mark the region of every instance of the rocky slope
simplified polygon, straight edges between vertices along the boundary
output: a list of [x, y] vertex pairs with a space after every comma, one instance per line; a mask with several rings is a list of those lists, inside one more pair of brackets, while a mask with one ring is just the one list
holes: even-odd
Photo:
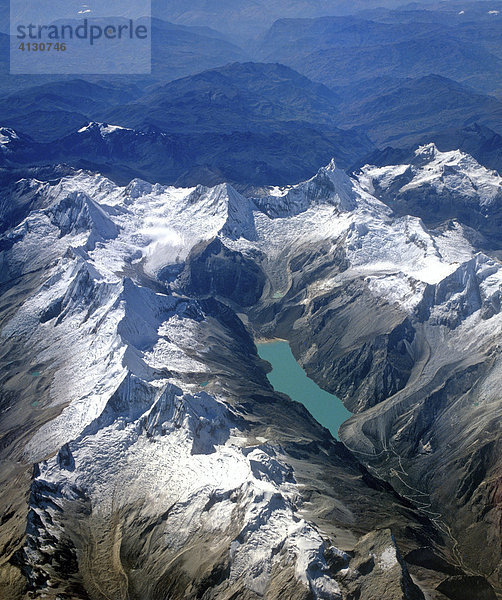
[[[3, 229], [0, 250], [1, 419], [0, 436], [2, 503], [0, 582], [2, 597], [103, 598], [260, 598], [421, 599], [460, 599], [458, 587], [476, 586], [489, 596], [499, 584], [497, 373], [502, 273], [498, 262], [476, 251], [459, 223], [431, 231], [416, 217], [394, 217], [391, 209], [331, 163], [307, 183], [269, 190], [258, 198], [246, 198], [225, 184], [212, 188], [174, 188], [135, 180], [123, 188], [98, 175], [82, 171], [54, 182], [22, 181], [11, 188], [16, 211], [6, 199], [0, 206]], [[251, 334], [289, 338], [296, 357], [317, 382], [338, 394], [355, 414], [343, 427], [339, 444], [302, 407], [270, 389]]]
[[[262, 219], [266, 240], [259, 248], [269, 248], [268, 260], [279, 268], [269, 271], [271, 290], [281, 290], [281, 301], [265, 297], [252, 315], [262, 331], [290, 339], [294, 353], [310, 375], [324, 387], [339, 395], [356, 415], [342, 426], [340, 437], [357, 458], [417, 506], [450, 538], [450, 559], [469, 574], [488, 577], [499, 588], [500, 528], [497, 393], [501, 276], [500, 262], [475, 251], [470, 231], [454, 220], [430, 231], [418, 217], [395, 217], [368, 192], [371, 167], [362, 170], [361, 183], [345, 179], [345, 186], [332, 183], [344, 175], [330, 167], [308, 183], [285, 190], [275, 190], [262, 204], [280, 207], [291, 194], [310, 199], [310, 206], [298, 216], [295, 208], [290, 217]], [[439, 203], [451, 188], [461, 215], [464, 205], [495, 211], [500, 191], [499, 178], [464, 155], [441, 155], [430, 147], [435, 162], [428, 160], [417, 166], [384, 168], [378, 180], [390, 190], [394, 178], [404, 173], [402, 182], [423, 198], [435, 191]], [[296, 233], [287, 250], [282, 242], [290, 229]], [[322, 189], [328, 193], [321, 210], [317, 206]]]
[[[460, 151], [451, 151], [441, 152], [433, 143], [418, 147], [414, 152], [401, 157], [400, 164], [377, 166], [367, 165], [358, 171], [357, 177], [362, 186], [391, 207], [396, 215], [417, 215], [429, 225], [436, 226], [450, 219], [457, 219], [486, 238], [484, 247], [500, 248], [500, 209], [502, 201], [502, 178], [497, 172], [483, 167], [469, 155]], [[476, 244], [483, 245], [482, 239], [479, 235]]]

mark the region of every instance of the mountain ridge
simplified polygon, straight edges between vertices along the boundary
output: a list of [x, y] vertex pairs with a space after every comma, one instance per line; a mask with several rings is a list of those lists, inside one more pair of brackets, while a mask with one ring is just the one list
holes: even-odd
[[[113, 594], [130, 590], [153, 598], [157, 584], [177, 597], [186, 592], [185, 563], [174, 559], [189, 539], [202, 549], [208, 536], [221, 541], [222, 549], [208, 555], [195, 576], [194, 599], [202, 588], [213, 597], [226, 592], [277, 597], [287, 588], [293, 597], [346, 596], [368, 588], [393, 590], [394, 598], [423, 598], [409, 577], [419, 572], [400, 558], [390, 534], [373, 532], [377, 523], [390, 523], [404, 555], [431, 544], [466, 586], [475, 563], [462, 530], [474, 526], [478, 535], [498, 535], [488, 520], [471, 521], [470, 512], [498, 460], [494, 451], [479, 482], [468, 484], [477, 462], [465, 463], [471, 437], [481, 427], [493, 428], [495, 368], [483, 358], [492, 352], [501, 320], [502, 269], [496, 259], [477, 253], [459, 223], [430, 230], [419, 217], [394, 217], [388, 207], [332, 162], [306, 183], [268, 190], [268, 195], [251, 200], [243, 213], [243, 198], [227, 185], [182, 189], [134, 180], [123, 188], [97, 174], [78, 172], [51, 184], [27, 185], [19, 191], [30, 211], [3, 235], [9, 242], [0, 271], [6, 303], [0, 312], [5, 350], [17, 356], [32, 347], [26, 378], [36, 370], [45, 384], [40, 407], [22, 405], [34, 435], [11, 443], [7, 452], [38, 465], [32, 478], [29, 508], [26, 538], [20, 538], [18, 558], [33, 592], [83, 594], [97, 583]], [[304, 408], [271, 391], [248, 328], [262, 336], [288, 338], [299, 362], [316, 381], [339, 395], [355, 414], [339, 431], [346, 449], [313, 421]], [[455, 410], [461, 426], [476, 413], [460, 443], [448, 453], [451, 476], [437, 462], [443, 420]], [[446, 395], [435, 410], [430, 407], [431, 385], [481, 387], [487, 409]], [[137, 574], [128, 566], [128, 584], [111, 560], [109, 518], [121, 522], [124, 550], [140, 568]], [[156, 565], [169, 564], [167, 573], [138, 556], [138, 518], [151, 531], [164, 528], [151, 547]], [[367, 573], [362, 566], [372, 548], [392, 548], [389, 570], [376, 566]], [[453, 585], [439, 568], [420, 570], [423, 589]], [[457, 496], [430, 489], [428, 475], [432, 467], [445, 479], [445, 490], [460, 485]], [[23, 299], [13, 307], [8, 301], [13, 279], [26, 285]], [[101, 530], [95, 561], [83, 562], [83, 550]], [[297, 485], [310, 480], [306, 487], [321, 495], [319, 513]], [[420, 168], [443, 157], [435, 148], [421, 149]], [[481, 586], [498, 585], [497, 576], [476, 568]], [[458, 524], [447, 517], [455, 497], [462, 497]], [[476, 163], [457, 154], [459, 170], [471, 173]], [[406, 469], [399, 477], [380, 460], [381, 455]], [[144, 470], [139, 485], [135, 460], [156, 470], [153, 478]], [[207, 586], [207, 575], [223, 563], [225, 574]], [[381, 448], [386, 429], [398, 459]], [[309, 520], [298, 519], [293, 498], [304, 507]], [[285, 549], [277, 555], [258, 552], [276, 544]], [[406, 416], [410, 401], [419, 407], [410, 421]], [[472, 335], [473, 349], [461, 343], [468, 330]], [[155, 501], [145, 513], [145, 489]], [[118, 496], [114, 490], [126, 481], [128, 493]], [[69, 560], [73, 565], [70, 579], [62, 580]], [[404, 426], [413, 443], [405, 443], [399, 428]], [[430, 515], [422, 502], [430, 497], [434, 510]], [[226, 531], [214, 528], [224, 514]], [[187, 481], [181, 463], [196, 477]], [[459, 383], [454, 385], [450, 369], [458, 371]], [[419, 498], [409, 493], [409, 485], [420, 490]], [[232, 469], [243, 476], [227, 480]], [[278, 559], [284, 577], [273, 570]], [[6, 363], [7, 377], [18, 377]], [[247, 327], [235, 312], [247, 315]], [[155, 575], [142, 579], [142, 568]], [[378, 473], [379, 484], [365, 469]], [[320, 468], [312, 481], [312, 464]], [[368, 507], [377, 494], [380, 504]], [[76, 519], [85, 525], [77, 534]], [[499, 559], [486, 556], [491, 566]], [[40, 410], [49, 416], [39, 422]], [[12, 425], [21, 413], [10, 415]]]

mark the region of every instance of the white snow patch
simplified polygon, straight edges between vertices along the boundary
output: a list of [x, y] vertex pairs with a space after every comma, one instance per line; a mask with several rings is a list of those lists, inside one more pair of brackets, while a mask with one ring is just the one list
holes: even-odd
[[396, 548], [393, 546], [389, 546], [383, 551], [378, 560], [378, 565], [381, 569], [385, 570], [389, 570], [398, 564], [396, 553]]
[[[98, 129], [102, 137], [116, 132], [122, 130], [133, 131], [129, 128], [123, 127], [122, 126], [106, 124], [104, 123], [90, 122], [89, 124], [79, 129], [77, 133], [83, 133], [90, 130], [94, 129]], [[91, 12], [90, 10], [84, 12]]]
[[10, 143], [10, 142], [19, 138], [16, 132], [13, 130], [9, 128], [4, 127], [0, 127], [0, 145], [4, 146]]

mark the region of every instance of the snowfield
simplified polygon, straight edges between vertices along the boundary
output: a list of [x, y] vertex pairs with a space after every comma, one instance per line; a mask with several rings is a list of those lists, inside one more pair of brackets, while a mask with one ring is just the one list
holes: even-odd
[[[371, 194], [373, 185], [385, 186], [412, 167], [402, 165], [387, 168], [366, 167], [358, 180], [350, 178], [332, 162], [309, 181], [286, 189], [271, 188], [264, 198], [245, 198], [229, 185], [177, 189], [135, 180], [123, 188], [98, 175], [81, 171], [53, 185], [32, 181], [40, 196], [30, 213], [4, 235], [5, 249], [0, 254], [0, 280], [5, 283], [30, 272], [40, 272], [40, 285], [3, 325], [0, 335], [3, 342], [16, 338], [55, 371], [50, 389], [51, 404], [60, 413], [39, 429], [25, 447], [26, 458], [39, 464], [36, 480], [42, 499], [31, 498], [31, 525], [25, 551], [34, 574], [44, 569], [40, 553], [48, 536], [62, 537], [58, 515], [65, 501], [73, 500], [77, 490], [90, 501], [93, 514], [106, 515], [142, 501], [153, 516], [170, 508], [169, 519], [162, 524], [164, 542], [175, 554], [190, 546], [194, 535], [230, 536], [230, 580], [239, 580], [257, 594], [266, 595], [273, 569], [282, 564], [293, 565], [296, 578], [318, 598], [342, 598], [340, 584], [329, 574], [322, 532], [301, 517], [295, 504], [300, 492], [293, 471], [276, 447], [247, 439], [227, 398], [195, 383], [211, 375], [204, 359], [201, 322], [206, 318], [197, 301], [181, 296], [158, 279], [162, 271], [183, 265], [195, 247], [218, 236], [226, 246], [247, 256], [262, 256], [269, 265], [270, 290], [285, 293], [290, 282], [287, 270], [280, 267], [286, 254], [310, 245], [343, 243], [348, 263], [346, 270], [316, 283], [320, 290], [334, 289], [350, 277], [364, 276], [372, 293], [412, 315], [431, 285], [437, 288], [431, 318], [440, 321], [461, 305], [478, 340], [501, 330], [500, 318], [488, 325], [479, 311], [500, 304], [502, 273], [498, 262], [475, 252], [458, 224], [442, 232], [429, 230], [418, 217], [393, 218], [390, 209]], [[431, 145], [418, 151], [435, 161], [414, 169], [408, 188], [424, 184], [454, 189], [482, 205], [497, 202], [502, 180], [459, 152], [441, 153]], [[395, 547], [388, 547], [378, 560], [382, 571], [397, 565]], [[0, 130], [0, 144], [8, 144], [13, 134]], [[113, 126], [98, 126], [101, 135], [113, 134]], [[47, 574], [44, 585], [49, 589], [52, 581]]]

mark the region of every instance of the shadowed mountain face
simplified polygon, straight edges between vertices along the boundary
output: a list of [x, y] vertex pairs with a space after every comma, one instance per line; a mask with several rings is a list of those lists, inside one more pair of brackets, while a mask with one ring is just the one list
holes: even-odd
[[[67, 131], [66, 117], [72, 109], [72, 121], [84, 124], [80, 129], [51, 142], [41, 143], [44, 137], [54, 136], [58, 130], [49, 126], [53, 121], [44, 123], [38, 111], [29, 112], [36, 106], [50, 103], [46, 86], [29, 90], [23, 94], [3, 100], [7, 123], [21, 126], [20, 132], [41, 129], [42, 140], [33, 134], [33, 141], [7, 145], [0, 159], [5, 169], [59, 162], [100, 171], [122, 183], [138, 176], [156, 182], [186, 185], [213, 184], [228, 180], [241, 185], [285, 184], [292, 180], [310, 176], [320, 163], [328, 161], [333, 156], [346, 168], [375, 148], [364, 134], [337, 127], [339, 98], [332, 91], [281, 65], [238, 63], [176, 81], [143, 94], [137, 101], [109, 108], [106, 104], [106, 84], [76, 83], [90, 93], [86, 100], [79, 94], [71, 95], [52, 112], [61, 130]], [[96, 123], [88, 126], [83, 110], [89, 119], [102, 118], [112, 126]], [[58, 84], [62, 90], [72, 89], [72, 82]], [[116, 90], [116, 96], [124, 98], [130, 90]]]
[[228, 180], [245, 187], [287, 183], [287, 175], [297, 179], [315, 172], [319, 159], [328, 159], [334, 154], [343, 166], [348, 166], [367, 154], [373, 147], [366, 137], [355, 132], [334, 129], [328, 133], [321, 133], [312, 127], [288, 127], [285, 132], [256, 132], [169, 134], [150, 127], [143, 131], [120, 128], [98, 123], [90, 123], [77, 132], [49, 143], [38, 143], [24, 136], [0, 157], [0, 177], [5, 183], [24, 176], [35, 168], [41, 175], [43, 168], [50, 174], [54, 169], [52, 163], [64, 163], [63, 169], [71, 167], [94, 169], [123, 184], [135, 177], [141, 177], [149, 181], [190, 186], [199, 184], [212, 185]]
[[[150, 128], [145, 131], [130, 130], [97, 123], [91, 123], [75, 133], [50, 143], [37, 143], [22, 135], [0, 158], [0, 176], [4, 182], [10, 182], [36, 169], [43, 179], [42, 170], [47, 169], [49, 179], [53, 162], [64, 163], [63, 170], [71, 167], [94, 169], [123, 184], [136, 176], [151, 181], [189, 186], [198, 184], [211, 185], [228, 180], [242, 187], [287, 183], [288, 174], [298, 180], [300, 173], [307, 176], [316, 170], [317, 160], [335, 155], [342, 166], [348, 166], [368, 153], [373, 146], [365, 137], [351, 131], [335, 130], [323, 134], [311, 127], [292, 127], [281, 133], [248, 132], [189, 134], [169, 134]], [[309, 146], [306, 152], [304, 144]]]
[[[454, 79], [486, 93], [502, 90], [501, 66], [502, 55], [494, 49], [493, 22], [488, 25], [482, 17], [477, 29], [473, 19], [480, 20], [479, 16], [466, 17], [467, 23], [459, 21], [458, 9], [451, 19], [440, 11], [427, 13], [430, 19], [421, 19], [422, 12], [418, 11], [415, 18], [402, 11], [386, 12], [378, 19], [355, 17], [324, 17], [317, 19], [284, 19], [277, 21], [263, 37], [257, 49], [258, 55], [263, 59], [280, 61], [331, 87], [341, 86], [378, 77], [418, 78], [432, 73]], [[483, 16], [487, 17], [488, 7]]]
[[13, 94], [0, 98], [0, 112], [5, 126], [28, 134], [37, 141], [53, 140], [68, 134], [86, 125], [89, 121], [89, 116], [122, 103], [127, 102], [142, 95], [142, 91], [135, 84], [112, 84], [105, 81], [93, 83], [80, 79], [70, 79], [66, 81], [57, 81], [27, 88]]
[[[397, 216], [373, 194], [388, 184], [421, 190], [424, 196], [441, 187], [452, 190], [451, 205], [491, 201], [490, 210], [501, 203], [502, 180], [466, 155], [442, 152], [424, 147], [410, 166], [394, 165], [388, 173], [367, 167], [356, 180], [331, 163], [303, 184], [264, 190], [256, 199], [243, 196], [228, 184], [184, 190], [135, 180], [123, 188], [92, 172], [72, 173], [51, 182], [25, 180], [11, 186], [0, 203], [3, 224], [0, 311], [3, 407], [0, 481], [17, 483], [1, 486], [0, 502], [7, 516], [0, 524], [0, 540], [7, 551], [0, 561], [0, 592], [14, 600], [25, 594], [82, 599], [121, 598], [258, 598], [423, 600], [424, 596], [461, 600], [463, 591], [478, 589], [489, 599], [500, 586], [499, 471], [498, 342], [501, 330], [502, 273], [499, 262], [478, 251], [468, 229], [456, 222], [429, 229], [420, 218]], [[341, 428], [339, 444], [298, 404], [273, 391], [266, 379], [267, 364], [258, 358], [252, 335], [287, 338], [297, 359], [311, 377], [341, 398], [354, 415]], [[5, 145], [17, 142], [13, 132], [2, 131]]]
[[372, 140], [379, 145], [392, 145], [405, 146], [424, 140], [430, 140], [437, 132], [472, 125], [476, 122], [498, 131], [502, 131], [502, 102], [493, 97], [480, 94], [448, 78], [430, 75], [419, 79], [415, 79], [392, 85], [386, 90], [381, 89], [377, 96], [355, 101], [346, 101], [342, 109], [346, 123], [368, 133]]
[[165, 130], [178, 132], [247, 131], [281, 130], [289, 123], [307, 123], [324, 126], [328, 129], [338, 121], [339, 99], [336, 94], [324, 86], [313, 82], [289, 68], [279, 64], [237, 63], [225, 67], [204, 72], [194, 76], [178, 80], [159, 88], [139, 101], [107, 111], [104, 115], [109, 122], [117, 122], [130, 127], [153, 125]]

